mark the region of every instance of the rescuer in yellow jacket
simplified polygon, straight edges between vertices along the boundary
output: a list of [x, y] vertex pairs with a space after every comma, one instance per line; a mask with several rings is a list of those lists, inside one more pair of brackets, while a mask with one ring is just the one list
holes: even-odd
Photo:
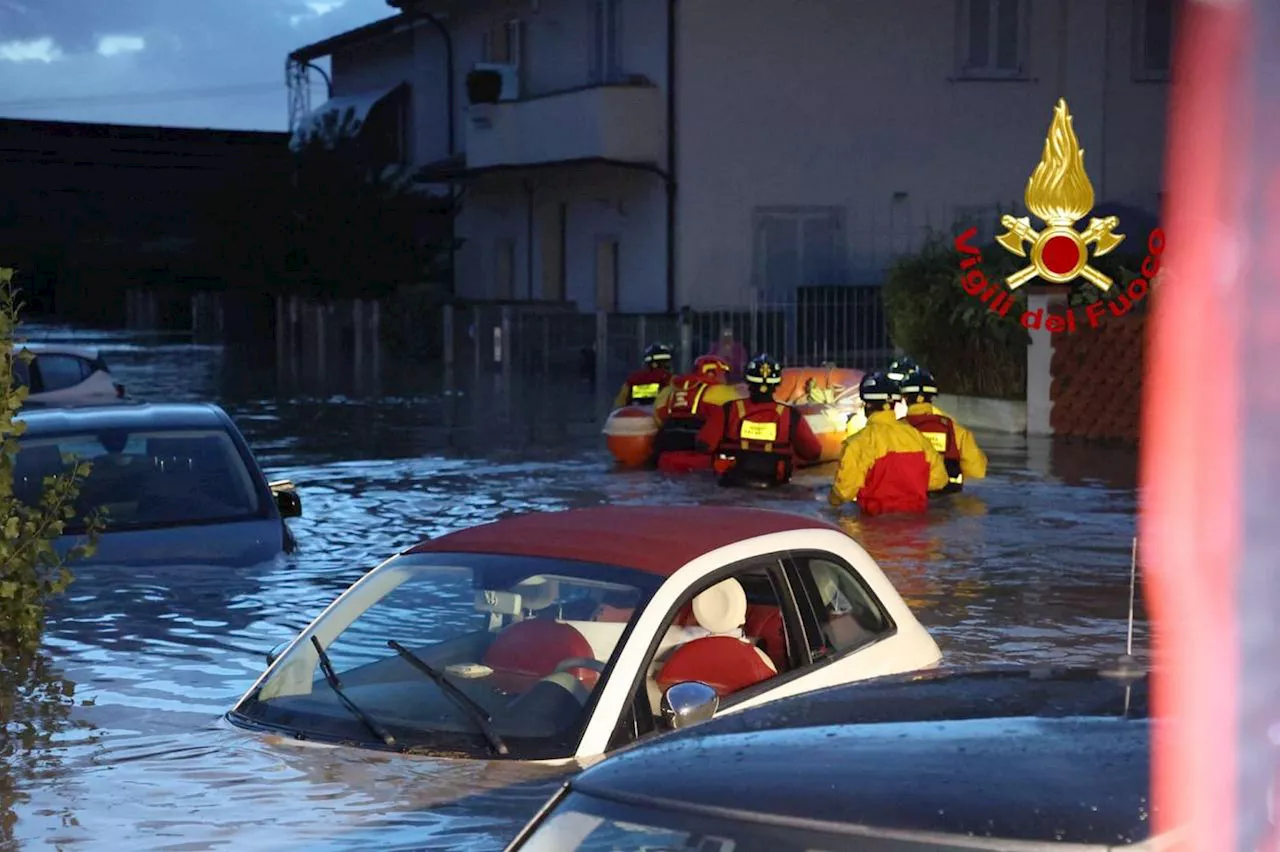
[[940, 492], [951, 493], [961, 490], [965, 479], [981, 479], [987, 475], [987, 459], [971, 432], [932, 403], [939, 390], [932, 374], [917, 366], [900, 384], [902, 395], [908, 406], [905, 420], [923, 434], [943, 457], [948, 475], [948, 483]]
[[893, 513], [921, 513], [927, 510], [929, 492], [943, 489], [949, 481], [942, 457], [916, 428], [898, 419], [893, 409], [899, 387], [881, 372], [865, 377], [859, 389], [867, 414], [867, 425], [845, 441], [828, 500], [835, 507], [855, 501], [867, 516]]

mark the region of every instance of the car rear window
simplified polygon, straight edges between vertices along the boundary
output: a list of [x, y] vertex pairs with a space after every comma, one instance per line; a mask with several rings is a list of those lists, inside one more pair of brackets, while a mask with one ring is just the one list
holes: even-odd
[[224, 430], [194, 429], [130, 431], [117, 430], [49, 436], [24, 435], [15, 462], [14, 495], [31, 505], [39, 501], [44, 477], [62, 474], [78, 459], [94, 465], [83, 485], [76, 505], [77, 516], [65, 532], [82, 530], [81, 517], [93, 509], [105, 509], [107, 529], [142, 528], [239, 520], [265, 516], [266, 510], [253, 478], [230, 436]]
[[36, 357], [33, 366], [41, 379], [41, 392], [51, 392], [73, 387], [83, 381], [92, 371], [87, 360], [76, 356], [60, 354], [41, 354]]

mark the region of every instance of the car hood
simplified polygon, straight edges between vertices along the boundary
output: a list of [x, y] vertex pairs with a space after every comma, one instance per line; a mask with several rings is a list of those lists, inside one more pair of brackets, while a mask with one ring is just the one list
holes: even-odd
[[[231, 523], [108, 532], [100, 536], [96, 552], [89, 559], [77, 560], [76, 564], [135, 566], [191, 564], [243, 566], [264, 563], [283, 551], [283, 523], [276, 518]], [[65, 552], [81, 538], [68, 535], [59, 540], [59, 548]]]
[[[1052, 841], [1107, 845], [1145, 840], [1150, 831], [1149, 780], [1149, 721], [1111, 718], [1043, 718], [1026, 717], [797, 728], [675, 740], [619, 756], [596, 767], [573, 784], [576, 790], [605, 798], [640, 799], [678, 809], [688, 807], [756, 812], [747, 819], [772, 818], [836, 821], [878, 828], [1033, 841]], [[708, 783], [708, 768], [715, 767], [720, 783]]]

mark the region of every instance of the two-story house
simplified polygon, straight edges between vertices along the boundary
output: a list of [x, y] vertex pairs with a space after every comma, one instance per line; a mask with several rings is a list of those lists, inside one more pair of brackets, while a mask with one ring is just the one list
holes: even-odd
[[[1059, 96], [1068, 99], [1098, 203], [1155, 212], [1160, 202], [1174, 0], [772, 0], [387, 0], [401, 13], [293, 54], [295, 64], [331, 56], [332, 100], [311, 114], [353, 107], [396, 143], [426, 185], [465, 188], [455, 280], [460, 297], [568, 301], [585, 310], [644, 312], [740, 305], [754, 294], [786, 299], [805, 287], [878, 284], [892, 258], [919, 245], [930, 229], [945, 231], [962, 216], [995, 217], [996, 208], [1020, 204]], [[504, 89], [498, 104], [468, 104], [466, 77], [476, 67], [499, 69]]]

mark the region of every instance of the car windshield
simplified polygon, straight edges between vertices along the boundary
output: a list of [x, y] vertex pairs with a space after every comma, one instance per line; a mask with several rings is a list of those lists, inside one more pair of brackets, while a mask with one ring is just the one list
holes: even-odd
[[516, 847], [517, 852], [615, 852], [619, 850], [657, 850], [664, 852], [839, 852], [853, 848], [870, 852], [954, 852], [1010, 848], [1009, 842], [991, 839], [985, 848], [982, 839], [958, 835], [952, 843], [942, 835], [912, 835], [902, 832], [847, 831], [817, 825], [777, 825], [700, 813], [695, 814], [663, 808], [625, 804], [572, 791], [542, 822], [523, 844]]
[[96, 509], [104, 510], [107, 531], [246, 520], [265, 516], [266, 501], [261, 499], [255, 481], [231, 437], [221, 429], [112, 430], [54, 435], [24, 434], [15, 460], [14, 483], [15, 496], [30, 505], [39, 502], [43, 478], [65, 472], [76, 460], [92, 462], [91, 472], [82, 484], [74, 518], [68, 522], [65, 533], [83, 532], [82, 517]]
[[[267, 676], [231, 713], [231, 718], [324, 740], [359, 741], [378, 748], [384, 745], [327, 681], [312, 636], [323, 646], [344, 697], [400, 746], [431, 753], [487, 758], [499, 754], [476, 717], [478, 709], [508, 751], [505, 757], [519, 759], [572, 758], [594, 705], [593, 697], [603, 686], [635, 618], [662, 578], [635, 570], [583, 562], [532, 557], [435, 553], [394, 557], [358, 581], [291, 645]], [[439, 682], [423, 666], [445, 679]]]

